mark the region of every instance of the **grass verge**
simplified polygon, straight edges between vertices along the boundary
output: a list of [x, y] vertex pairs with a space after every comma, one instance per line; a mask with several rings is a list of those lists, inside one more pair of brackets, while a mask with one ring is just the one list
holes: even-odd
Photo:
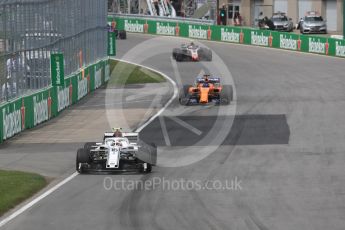
[[4, 214], [7, 211], [13, 208], [18, 204], [33, 195], [44, 187], [46, 186], [47, 182], [44, 177], [34, 173], [30, 173], [15, 171], [10, 171], [0, 170], [0, 216]]
[[145, 68], [131, 64], [126, 63], [114, 60], [110, 60], [110, 66], [111, 74], [110, 78], [108, 82], [108, 86], [120, 85], [135, 84], [152, 83], [156, 83], [165, 82], [166, 80], [161, 75], [154, 72]]

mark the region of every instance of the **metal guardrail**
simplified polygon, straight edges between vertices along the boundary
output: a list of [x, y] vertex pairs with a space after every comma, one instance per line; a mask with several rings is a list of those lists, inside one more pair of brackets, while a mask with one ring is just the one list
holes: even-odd
[[146, 15], [130, 14], [124, 14], [112, 13], [108, 13], [108, 16], [116, 17], [121, 18], [141, 19], [156, 20], [162, 21], [177, 22], [182, 22], [195, 24], [208, 25], [215, 25], [215, 21], [211, 20], [195, 19], [191, 18], [179, 17], [174, 17], [155, 16]]

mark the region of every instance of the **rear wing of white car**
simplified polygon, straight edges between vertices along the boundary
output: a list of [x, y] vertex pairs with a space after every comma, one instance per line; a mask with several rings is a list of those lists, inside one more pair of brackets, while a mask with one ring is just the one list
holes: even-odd
[[[124, 137], [128, 139], [130, 143], [137, 143], [139, 139], [139, 133], [135, 132], [122, 132], [122, 137]], [[104, 133], [104, 137], [103, 139], [111, 137], [114, 137], [114, 132], [106, 132]]]

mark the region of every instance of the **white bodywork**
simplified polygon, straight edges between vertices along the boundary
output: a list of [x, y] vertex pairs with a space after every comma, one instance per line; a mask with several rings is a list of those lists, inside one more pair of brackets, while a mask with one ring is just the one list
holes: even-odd
[[117, 168], [119, 167], [120, 153], [119, 148], [115, 147], [117, 148], [110, 148], [109, 150], [106, 164], [106, 168]]
[[199, 59], [198, 54], [198, 52], [199, 48], [197, 49], [190, 49], [190, 50], [192, 57], [193, 60]]
[[182, 50], [185, 46], [186, 48], [191, 54], [192, 61], [193, 60], [199, 60], [199, 57], [198, 52], [201, 48], [200, 46], [196, 45], [186, 45], [184, 44], [180, 47], [182, 47]]
[[[137, 152], [139, 147], [137, 143], [133, 143], [127, 138], [125, 134], [123, 134], [123, 137], [107, 137], [109, 133], [105, 133], [104, 143], [97, 143], [95, 147], [90, 151], [97, 152], [103, 151], [107, 150], [107, 155], [106, 168], [109, 169], [115, 169], [119, 168], [120, 161], [121, 157], [122, 154], [126, 155], [127, 154], [132, 154], [132, 157]], [[137, 133], [128, 133], [130, 137], [135, 138], [137, 138]]]

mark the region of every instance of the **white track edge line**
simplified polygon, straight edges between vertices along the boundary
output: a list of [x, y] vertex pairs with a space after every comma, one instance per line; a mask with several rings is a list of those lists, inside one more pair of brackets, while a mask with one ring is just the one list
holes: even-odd
[[173, 80], [168, 76], [162, 72], [154, 69], [150, 67], [143, 65], [131, 62], [132, 61], [123, 60], [121, 59], [111, 58], [111, 60], [115, 60], [142, 67], [152, 71], [158, 73], [168, 80], [169, 80], [171, 84], [172, 84], [174, 89], [174, 93], [172, 97], [170, 99], [165, 105], [165, 106], [158, 111], [155, 115], [151, 116], [151, 118], [135, 130], [135, 132], [139, 132], [145, 128], [148, 125], [156, 118], [163, 113], [166, 108], [170, 105], [177, 96], [178, 94], [178, 90], [176, 82]]
[[69, 176], [62, 181], [57, 184], [48, 190], [31, 201], [19, 209], [14, 212], [10, 215], [2, 220], [1, 220], [0, 224], [0, 228], [4, 226], [7, 223], [25, 211], [34, 205], [47, 196], [52, 193], [66, 183], [71, 180], [79, 174], [76, 172], [75, 172]]
[[[11, 214], [0, 221], [0, 228], [2, 227], [15, 218], [27, 210], [46, 197], [71, 180], [79, 174], [78, 172], [75, 172], [69, 176], [62, 181], [34, 199], [17, 210]], [[115, 60], [124, 62], [126, 63], [135, 65], [148, 69], [161, 75], [165, 78], [170, 81], [173, 86], [174, 90], [174, 94], [173, 95], [163, 108], [162, 108], [146, 122], [135, 130], [135, 132], [139, 132], [152, 122], [155, 118], [162, 114], [166, 108], [170, 105], [177, 96], [178, 92], [177, 84], [170, 77], [163, 73], [150, 67], [124, 60], [114, 58], [110, 58], [111, 60]]]

